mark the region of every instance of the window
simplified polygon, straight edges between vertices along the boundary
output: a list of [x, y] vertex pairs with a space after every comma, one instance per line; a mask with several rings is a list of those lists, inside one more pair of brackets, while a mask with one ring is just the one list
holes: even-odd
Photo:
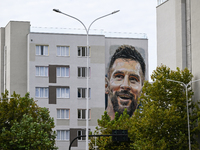
[[57, 72], [56, 70], [57, 76], [58, 77], [69, 77], [69, 67], [57, 67]]
[[68, 88], [58, 88], [56, 89], [57, 91], [56, 92], [57, 98], [69, 98], [70, 89]]
[[[86, 109], [78, 109], [78, 119], [86, 119]], [[90, 117], [91, 115], [90, 116], [90, 111], [89, 109], [88, 115], [88, 119], [92, 118]]]
[[[85, 135], [85, 129], [84, 131], [82, 130], [78, 130], [77, 132], [77, 136]], [[85, 137], [79, 137], [78, 140], [85, 140]]]
[[47, 56], [48, 54], [48, 46], [41, 45], [37, 45], [39, 46], [36, 46], [36, 55], [43, 55]]
[[36, 67], [36, 76], [48, 76], [48, 67]]
[[57, 109], [57, 119], [69, 119], [69, 109]]
[[[77, 136], [81, 136], [82, 135], [82, 131], [80, 130], [78, 131], [77, 132]], [[82, 137], [79, 137], [78, 140], [82, 140]]]
[[69, 56], [69, 46], [57, 46], [57, 56]]
[[[87, 67], [78, 67], [78, 77], [87, 77]], [[90, 66], [89, 68], [89, 72], [88, 70], [89, 76], [90, 78]]]
[[48, 88], [46, 87], [36, 87], [35, 96], [35, 97], [42, 98], [48, 98]]
[[[86, 135], [86, 130], [78, 130], [77, 132], [77, 136]], [[87, 138], [85, 137], [79, 137], [78, 140], [85, 140]], [[88, 135], [90, 134], [90, 130], [89, 128]]]
[[[85, 88], [78, 88], [78, 98], [86, 98], [86, 93], [87, 89]], [[88, 96], [90, 99], [91, 95], [91, 89], [89, 87], [89, 91]]]
[[70, 134], [69, 130], [57, 130], [57, 140], [69, 140], [69, 136]]
[[[82, 57], [86, 57], [87, 55], [87, 47], [83, 47], [85, 46], [81, 47], [82, 46], [79, 47], [78, 48], [78, 56]], [[89, 49], [90, 51], [90, 48]], [[90, 54], [89, 55], [90, 57]]]

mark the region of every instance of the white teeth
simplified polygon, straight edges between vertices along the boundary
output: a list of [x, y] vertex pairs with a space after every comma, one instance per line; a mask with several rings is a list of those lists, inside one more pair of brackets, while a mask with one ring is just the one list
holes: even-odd
[[130, 98], [130, 96], [126, 95], [120, 95], [120, 98]]

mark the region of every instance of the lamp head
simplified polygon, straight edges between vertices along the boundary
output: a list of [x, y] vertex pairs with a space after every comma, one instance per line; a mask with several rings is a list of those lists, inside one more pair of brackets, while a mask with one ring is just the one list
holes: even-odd
[[110, 14], [113, 14], [119, 12], [121, 10], [116, 10], [118, 11], [114, 11]]
[[60, 13], [62, 12], [58, 9], [53, 9], [53, 11]]

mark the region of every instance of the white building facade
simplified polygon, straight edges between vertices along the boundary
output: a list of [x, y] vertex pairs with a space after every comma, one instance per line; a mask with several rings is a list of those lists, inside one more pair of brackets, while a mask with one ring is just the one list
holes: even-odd
[[[106, 37], [103, 35], [89, 35], [89, 42], [90, 47], [89, 58], [89, 70], [87, 70], [86, 53], [86, 35], [80, 34], [43, 33], [39, 32], [30, 32], [30, 22], [12, 21], [4, 28], [0, 28], [1, 68], [1, 72], [0, 76], [1, 82], [0, 91], [3, 92], [6, 88], [11, 94], [14, 91], [22, 96], [24, 96], [26, 92], [30, 92], [30, 97], [34, 98], [39, 106], [48, 108], [50, 112], [50, 116], [54, 118], [55, 124], [55, 129], [57, 132], [57, 137], [56, 144], [61, 150], [68, 149], [70, 142], [79, 135], [85, 135], [86, 121], [86, 92], [88, 92], [89, 98], [89, 129], [93, 132], [97, 124], [97, 119], [100, 119], [105, 110], [105, 76], [110, 57], [119, 45], [126, 44], [133, 45], [140, 51], [146, 62], [146, 79], [148, 79], [148, 39], [120, 38]], [[85, 150], [85, 138], [80, 138], [72, 144], [73, 149], [78, 150]], [[87, 72], [89, 75], [89, 91], [86, 91], [86, 80]]]
[[[158, 5], [156, 9], [157, 11], [157, 64], [159, 65], [163, 64], [169, 66], [173, 70], [175, 70], [177, 66], [181, 69], [188, 68], [194, 76], [193, 80], [197, 80], [200, 79], [200, 73], [199, 69], [200, 59], [199, 60], [200, 53], [199, 49], [200, 45], [200, 26], [199, 28], [200, 20], [200, 1], [198, 0], [158, 0]], [[200, 97], [200, 91], [199, 93], [200, 82], [193, 83], [194, 96], [193, 98], [196, 102]]]

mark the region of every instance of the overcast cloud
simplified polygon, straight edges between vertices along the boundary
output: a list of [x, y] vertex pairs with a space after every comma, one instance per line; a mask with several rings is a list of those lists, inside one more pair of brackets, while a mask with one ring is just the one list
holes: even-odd
[[5, 27], [9, 21], [30, 21], [32, 27], [48, 27], [71, 28], [83, 28], [81, 24], [78, 21], [52, 11], [53, 8], [56, 8], [66, 13], [78, 18], [88, 27], [91, 22], [95, 19], [103, 15], [110, 13], [115, 10], [120, 10], [120, 12], [110, 16], [97, 21], [92, 25], [91, 29], [102, 29], [108, 32], [121, 32], [142, 33], [146, 33], [148, 38], [149, 62], [149, 73], [150, 75], [157, 65], [156, 42], [156, 4], [157, 0], [0, 0], [0, 27]]

